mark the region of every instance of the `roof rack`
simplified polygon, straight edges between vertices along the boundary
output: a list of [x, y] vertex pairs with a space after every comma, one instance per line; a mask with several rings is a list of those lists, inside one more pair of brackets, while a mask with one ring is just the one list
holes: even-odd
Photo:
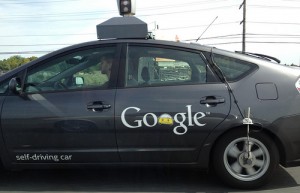
[[263, 59], [269, 61], [273, 61], [277, 63], [278, 63], [282, 62], [278, 59], [274, 57], [263, 54], [255, 53], [248, 52], [234, 51], [237, 53], [243, 54], [256, 57], [257, 58]]

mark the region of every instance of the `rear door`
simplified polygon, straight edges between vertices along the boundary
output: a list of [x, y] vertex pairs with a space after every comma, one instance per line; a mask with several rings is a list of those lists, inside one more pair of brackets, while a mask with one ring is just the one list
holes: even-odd
[[[6, 97], [2, 107], [1, 122], [5, 144], [12, 162], [21, 163], [91, 163], [114, 162], [119, 161], [115, 135], [114, 112], [114, 107], [116, 79], [116, 75], [118, 64], [119, 48], [115, 45], [107, 45], [77, 49], [59, 55], [28, 68], [24, 72], [22, 77], [16, 77], [22, 86], [20, 89], [21, 94], [11, 94]], [[100, 58], [107, 54], [114, 55], [111, 77], [101, 71], [101, 67]]]
[[198, 52], [187, 50], [176, 49], [171, 47], [159, 47], [131, 44], [127, 48], [124, 64], [125, 69], [120, 71], [125, 72], [124, 83], [124, 89], [117, 89], [116, 98], [116, 127], [117, 139], [121, 160], [125, 162], [141, 162], [182, 163], [195, 162], [205, 139], [212, 130], [214, 128], [223, 121], [228, 114], [230, 109], [230, 99], [228, 91], [223, 83], [215, 82], [211, 82], [212, 73], [204, 61], [203, 56]]

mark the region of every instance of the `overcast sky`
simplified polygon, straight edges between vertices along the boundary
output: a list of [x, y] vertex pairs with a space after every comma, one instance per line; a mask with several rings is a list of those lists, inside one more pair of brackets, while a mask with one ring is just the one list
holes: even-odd
[[[25, 57], [43, 55], [51, 51], [74, 44], [97, 39], [96, 34], [96, 25], [101, 23], [110, 18], [119, 17], [116, 0], [0, 0], [0, 60], [15, 55], [21, 55]], [[181, 41], [194, 41], [202, 34], [198, 43], [232, 51], [242, 51], [242, 26], [240, 22], [243, 18], [243, 11], [239, 7], [243, 0], [140, 0], [136, 0], [137, 4], [136, 17], [148, 23], [148, 30], [155, 30], [156, 38], [175, 41], [177, 35]], [[282, 63], [293, 64], [300, 64], [300, 0], [247, 0], [246, 29], [247, 36], [246, 51], [265, 54], [277, 57]], [[213, 21], [213, 25], [207, 28]]]

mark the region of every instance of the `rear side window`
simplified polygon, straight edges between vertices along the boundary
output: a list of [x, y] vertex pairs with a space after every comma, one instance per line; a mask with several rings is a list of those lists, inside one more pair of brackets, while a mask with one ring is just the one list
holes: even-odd
[[222, 55], [216, 54], [214, 54], [214, 60], [215, 62], [219, 67], [222, 71], [228, 81], [236, 81], [242, 78], [253, 71], [253, 70], [257, 68], [257, 67], [255, 64], [251, 63], [245, 61], [230, 57]]
[[206, 64], [198, 53], [191, 52], [166, 48], [151, 47], [137, 46], [129, 46], [127, 55], [128, 53], [126, 64], [126, 76], [125, 87], [136, 87], [159, 86], [191, 84], [201, 84], [206, 83]]

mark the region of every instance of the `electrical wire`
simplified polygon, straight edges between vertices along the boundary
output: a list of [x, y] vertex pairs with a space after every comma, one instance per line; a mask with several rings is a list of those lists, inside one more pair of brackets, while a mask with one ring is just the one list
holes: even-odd
[[[300, 44], [300, 42], [287, 42], [286, 40], [286, 42], [268, 41], [246, 41], [247, 45], [248, 43], [259, 44], [296, 44], [296, 45]], [[235, 42], [228, 42], [212, 43], [208, 43], [203, 45], [219, 45], [234, 44], [240, 44], [243, 42], [241, 41], [237, 41]]]
[[[65, 13], [51, 14], [25, 15], [12, 15], [9, 17], [2, 17], [0, 22], [10, 21], [23, 22], [44, 22], [46, 21], [30, 20], [12, 20], [15, 19], [33, 18], [48, 17], [58, 17], [62, 16], [75, 17], [86, 15], [103, 14], [109, 14], [117, 11], [115, 10], [108, 11], [81, 12], [75, 13], [76, 12]], [[165, 9], [177, 7], [188, 6], [199, 4], [203, 4], [213, 2], [219, 2], [225, 0], [207, 1], [197, 1], [186, 3], [176, 4], [168, 6], [156, 6], [144, 8], [140, 10], [150, 10]], [[154, 15], [161, 15], [178, 14], [190, 12], [207, 11], [217, 9], [222, 9], [227, 8], [238, 7], [238, 5], [229, 5], [227, 6], [206, 8], [194, 10], [180, 11], [160, 13]], [[249, 37], [251, 36], [260, 36], [264, 35], [268, 36], [277, 36], [281, 38], [299, 38], [300, 35], [284, 34], [252, 34], [248, 33], [246, 38], [275, 38], [273, 37]], [[64, 34], [42, 35], [36, 35], [32, 34], [24, 35], [5, 35], [0, 37], [9, 37], [50, 36], [65, 36], [94, 35], [94, 33], [87, 33], [85, 34]], [[277, 9], [277, 8], [292, 9], [300, 9], [300, 7], [284, 6], [253, 5], [247, 5], [251, 7]], [[248, 23], [265, 24], [290, 25], [300, 25], [300, 23], [292, 22], [285, 23], [281, 22], [247, 21]], [[239, 38], [240, 34], [233, 34], [229, 35], [210, 37], [203, 38], [200, 40], [219, 39], [234, 39]], [[66, 0], [54, 0], [52, 1], [35, 1], [27, 2], [7, 3], [4, 4], [23, 4], [46, 3], [55, 3], [66, 2]], [[1, 46], [8, 46], [12, 47], [17, 46], [61, 46], [72, 45], [70, 44], [23, 44], [21, 45], [0, 45]], [[300, 42], [282, 41], [283, 42], [273, 41], [248, 41], [245, 43], [267, 43], [271, 44], [275, 43], [284, 44], [300, 44]], [[90, 20], [99, 19], [108, 19], [106, 18], [82, 18], [80, 19], [69, 19], [47, 20], [47, 22], [68, 21]], [[164, 28], [159, 30], [169, 30], [202, 27], [208, 25], [196, 25], [194, 26], [186, 26], [170, 28]], [[231, 42], [224, 42], [208, 44], [206, 45], [236, 44], [240, 42], [233, 41]], [[238, 21], [234, 22], [212, 24], [214, 25], [224, 25], [238, 23]], [[139, 15], [140, 17], [144, 17], [153, 16], [153, 13], [149, 14]], [[8, 52], [0, 52], [0, 54], [6, 53]], [[37, 52], [36, 50], [31, 52]], [[19, 51], [14, 53], [20, 53]]]
[[[27, 20], [22, 18], [20, 19], [16, 18], [10, 19], [5, 18], [0, 20], [1, 23], [13, 22], [17, 22], [17, 23], [21, 22], [23, 23], [42, 22], [42, 23], [49, 22], [67, 22], [65, 21], [71, 22], [75, 21], [76, 22], [80, 21], [93, 20], [106, 20], [110, 18], [89, 17], [91, 18], [85, 18], [67, 19], [55, 19], [44, 21], [46, 20]], [[196, 12], [203, 11], [209, 11], [217, 9], [223, 9], [235, 7], [238, 5], [231, 5], [229, 6], [215, 7], [211, 8], [199, 9], [184, 11], [179, 11], [160, 13], [154, 13], [137, 15], [137, 17], [153, 17], [153, 15], [159, 16], [167, 15], [180, 14]], [[35, 17], [34, 19], [43, 19], [36, 16]]]
[[48, 37], [55, 36], [77, 36], [94, 35], [97, 33], [83, 33], [81, 34], [32, 34], [16, 35], [0, 35], [0, 39], [2, 37], [8, 38], [13, 37], [11, 38], [22, 37], [46, 37], [50, 36]]
[[[77, 36], [90, 35], [94, 35], [97, 33], [81, 33], [75, 34], [66, 33], [62, 34], [34, 34], [14, 35], [0, 35], [0, 38], [5, 37], [5, 38], [30, 37], [41, 37], [64, 36]], [[285, 38], [300, 38], [300, 34], [279, 34], [259, 33], [246, 33], [246, 37], [249, 38], [278, 38], [276, 37]], [[229, 38], [233, 36], [240, 36], [243, 34], [228, 34], [226, 35], [215, 36], [209, 37], [201, 38], [202, 40], [206, 39], [223, 38]], [[185, 28], [202, 27], [207, 25], [198, 25], [196, 26], [183, 26], [178, 28]], [[178, 29], [176, 28], [166, 28], [164, 29], [159, 29], [161, 30]], [[225, 24], [227, 23], [220, 23], [217, 25]], [[228, 24], [231, 23], [235, 23], [233, 22], [228, 22]], [[255, 36], [256, 37], [251, 37], [251, 36]], [[257, 37], [257, 36], [261, 36], [262, 37]]]
[[273, 8], [278, 9], [300, 9], [300, 7], [294, 6], [279, 6], [265, 5], [250, 5], [252, 4], [246, 6], [251, 7], [260, 8], [275, 9]]
[[[8, 3], [4, 2], [4, 3], [2, 1], [2, 4], [8, 5], [9, 4], [29, 4], [27, 5], [34, 4], [43, 4], [47, 3], [45, 4], [49, 3], [47, 4], [52, 3], [64, 3], [68, 2], [67, 0], [55, 0], [51, 1], [47, 0], [48, 1], [40, 1], [24, 2], [11, 2], [11, 1]], [[69, 1], [70, 2], [77, 1], [81, 1], [79, 0], [69, 0]]]
[[[180, 27], [165, 28], [164, 28], [158, 30], [174, 30], [188, 28], [192, 28], [203, 27], [207, 27], [207, 24], [203, 25], [199, 25], [189, 26], [180, 26], [182, 27], [178, 26]], [[232, 24], [239, 23], [239, 21], [236, 21], [232, 22], [228, 22], [220, 23], [212, 24], [213, 26], [218, 25], [223, 25]]]
[[[107, 14], [114, 13], [117, 11], [115, 10], [109, 10], [105, 11], [101, 11], [83, 12], [72, 12], [66, 13], [48, 14], [39, 14], [21, 15], [11, 15], [10, 13], [9, 17], [3, 17], [2, 15], [2, 19], [17, 18], [25, 18], [23, 17], [29, 18], [44, 17], [51, 17], [70, 16], [77, 16], [88, 15], [103, 14]], [[180, 8], [188, 6], [201, 4], [206, 3], [213, 3], [215, 2], [211, 0], [209, 1], [200, 1], [187, 3], [177, 4], [170, 5], [160, 6], [147, 7], [138, 9], [140, 11], [145, 11], [163, 9], [173, 8], [180, 7]], [[223, 1], [227, 1], [225, 0], [216, 0], [216, 2]], [[212, 8], [208, 8], [206, 9], [210, 9]]]
[[290, 22], [272, 22], [258, 21], [247, 21], [247, 23], [251, 23], [262, 24], [267, 24], [282, 25], [300, 25], [300, 23]]

